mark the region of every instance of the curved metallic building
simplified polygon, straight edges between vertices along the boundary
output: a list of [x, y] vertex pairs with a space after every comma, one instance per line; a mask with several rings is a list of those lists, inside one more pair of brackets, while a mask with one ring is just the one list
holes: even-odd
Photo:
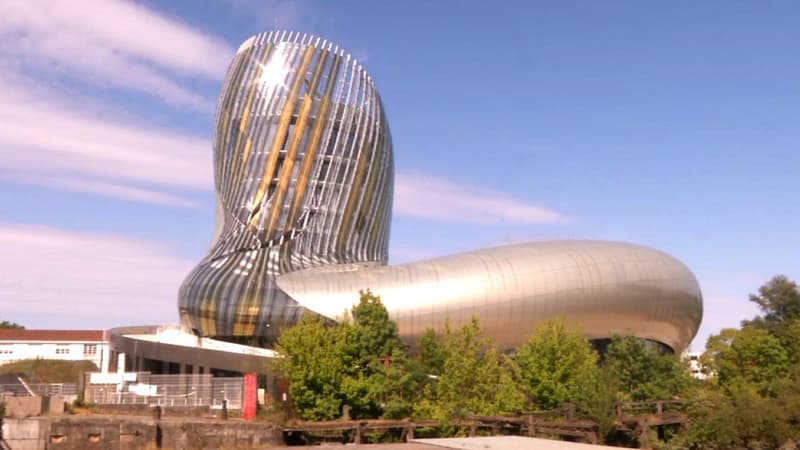
[[276, 275], [316, 266], [343, 263], [386, 264], [394, 179], [391, 140], [381, 101], [371, 79], [357, 62], [333, 44], [305, 35], [283, 32], [258, 34], [241, 45], [228, 70], [215, 115], [214, 163], [217, 198], [217, 230], [209, 253], [188, 276], [179, 291], [179, 310], [182, 323], [203, 336], [271, 336], [278, 332], [280, 325], [295, 323], [305, 310], [275, 285]]
[[547, 320], [561, 317], [579, 326], [589, 339], [604, 339], [616, 334], [629, 334], [659, 342], [679, 351], [686, 347], [696, 333], [702, 314], [701, 292], [693, 275], [681, 262], [662, 252], [631, 244], [597, 241], [551, 241], [495, 247], [408, 264], [375, 268], [344, 267], [311, 269], [279, 276], [277, 285], [306, 307], [333, 319], [358, 296], [358, 290], [367, 288], [379, 294], [403, 336], [411, 340], [429, 327], [438, 328], [447, 320], [456, 325], [478, 317], [484, 330], [500, 348], [513, 348], [526, 341], [538, 325]]
[[284, 32], [271, 32], [254, 36], [241, 45], [228, 70], [215, 116], [214, 161], [218, 205], [215, 237], [209, 253], [187, 277], [178, 293], [181, 322], [202, 336], [262, 336], [269, 340], [310, 312], [334, 319], [358, 300], [358, 290], [369, 289], [381, 296], [404, 336], [411, 340], [426, 328], [440, 326], [448, 319], [455, 326], [477, 315], [489, 335], [504, 349], [526, 341], [538, 323], [561, 315], [578, 324], [591, 339], [604, 339], [615, 333], [629, 333], [665, 344], [679, 352], [697, 332], [702, 314], [701, 292], [693, 275], [682, 263], [663, 253], [631, 244], [587, 241], [557, 241], [498, 247], [399, 266], [386, 266], [393, 187], [393, 163], [391, 137], [381, 101], [373, 83], [361, 66], [337, 47], [316, 37]]

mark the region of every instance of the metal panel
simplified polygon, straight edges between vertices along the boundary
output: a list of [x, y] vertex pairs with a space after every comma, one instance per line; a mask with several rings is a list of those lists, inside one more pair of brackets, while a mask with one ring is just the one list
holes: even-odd
[[[486, 333], [502, 348], [513, 348], [528, 340], [536, 327], [546, 320], [562, 317], [574, 323], [591, 339], [607, 338], [616, 333], [633, 335], [663, 343], [677, 351], [684, 349], [695, 335], [702, 317], [702, 296], [695, 278], [684, 264], [663, 252], [632, 244], [600, 241], [550, 241], [497, 247], [396, 266], [362, 267], [351, 265], [309, 269], [280, 276], [277, 285], [306, 308], [333, 319], [358, 300], [358, 290], [369, 289], [380, 296], [405, 339], [413, 342], [426, 327], [439, 328], [448, 320], [455, 326], [465, 323], [477, 314]], [[630, 268], [622, 273], [619, 266]]]
[[[332, 44], [312, 36], [285, 32], [272, 32], [256, 35], [240, 47], [229, 68], [217, 108], [214, 147], [215, 177], [219, 200], [215, 238], [208, 255], [189, 274], [179, 290], [179, 309], [182, 323], [202, 335], [274, 337], [281, 329], [296, 322], [305, 310], [276, 286], [276, 275], [322, 265], [349, 263], [386, 264], [390, 216], [377, 208], [360, 219], [375, 235], [353, 226], [352, 218], [344, 219], [343, 208], [360, 211], [357, 204], [369, 186], [375, 190], [369, 194], [383, 199], [383, 204], [391, 204], [392, 186], [387, 182], [377, 189], [362, 182], [367, 161], [386, 171], [393, 170], [390, 133], [375, 86], [358, 62]], [[358, 171], [356, 160], [371, 157], [381, 161], [365, 160]]]

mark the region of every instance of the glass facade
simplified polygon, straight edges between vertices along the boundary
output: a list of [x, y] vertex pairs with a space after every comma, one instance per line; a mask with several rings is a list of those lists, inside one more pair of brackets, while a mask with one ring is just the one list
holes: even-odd
[[217, 228], [211, 250], [185, 280], [179, 291], [179, 309], [182, 323], [203, 336], [270, 336], [297, 320], [306, 311], [276, 286], [276, 275], [316, 266], [346, 263], [386, 264], [393, 185], [393, 167], [391, 139], [381, 101], [371, 79], [357, 62], [334, 45], [313, 36], [284, 32], [271, 32], [253, 36], [240, 47], [229, 68], [215, 114], [214, 163], [217, 198]]

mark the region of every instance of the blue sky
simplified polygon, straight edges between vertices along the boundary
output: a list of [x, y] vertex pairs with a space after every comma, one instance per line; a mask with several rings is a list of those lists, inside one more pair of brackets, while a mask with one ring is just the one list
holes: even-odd
[[79, 9], [71, 2], [12, 0], [0, 3], [0, 215], [0, 318], [34, 327], [93, 327], [176, 321], [175, 292], [184, 275], [206, 252], [214, 225], [210, 138], [216, 97], [232, 51], [251, 34], [275, 28], [307, 31], [338, 43], [362, 62], [380, 89], [393, 134], [397, 181], [390, 255], [395, 263], [504, 243], [557, 238], [590, 238], [628, 241], [661, 249], [681, 259], [696, 273], [705, 294], [705, 321], [692, 348], [701, 350], [708, 335], [756, 313], [746, 296], [775, 273], [799, 280], [800, 176], [800, 58], [800, 6], [795, 2], [479, 2], [457, 1], [421, 2], [296, 2], [247, 0], [157, 1], [82, 0]]

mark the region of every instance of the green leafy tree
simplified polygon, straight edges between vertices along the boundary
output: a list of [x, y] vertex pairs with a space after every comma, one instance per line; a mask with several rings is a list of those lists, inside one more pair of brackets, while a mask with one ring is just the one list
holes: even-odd
[[19, 324], [13, 322], [7, 321], [3, 320], [5, 321], [0, 321], [0, 329], [24, 329], [25, 327]]
[[718, 389], [701, 389], [693, 399], [687, 412], [691, 418], [691, 424], [687, 433], [683, 433], [670, 441], [671, 447], [675, 448], [704, 449], [718, 449], [722, 450], [736, 448], [742, 448], [736, 416], [735, 404]]
[[777, 337], [786, 351], [789, 358], [789, 361], [793, 368], [794, 376], [797, 376], [800, 369], [800, 342], [800, 319], [795, 319], [785, 325]]
[[552, 409], [567, 403], [586, 404], [599, 378], [598, 355], [584, 336], [577, 331], [568, 329], [564, 321], [549, 321], [538, 328], [532, 338], [518, 350], [517, 357], [525, 390], [530, 394], [539, 409]]
[[415, 410], [416, 415], [444, 420], [463, 417], [473, 414], [481, 415], [508, 414], [520, 411], [524, 406], [524, 397], [513, 377], [513, 362], [490, 345], [490, 341], [482, 336], [478, 321], [474, 318], [455, 332], [446, 324], [441, 336], [441, 373], [426, 387], [424, 397], [419, 401]]
[[754, 319], [742, 322], [743, 328], [747, 326], [764, 329], [778, 339], [786, 351], [792, 364], [796, 365], [800, 364], [800, 354], [797, 350], [800, 346], [800, 289], [796, 283], [783, 275], [778, 275], [771, 279], [759, 288], [758, 293], [750, 295], [750, 300], [758, 305], [762, 314]]
[[[434, 330], [429, 328], [418, 338], [414, 350], [414, 357], [408, 366], [410, 375], [412, 379], [413, 392], [408, 398], [414, 406], [417, 415], [426, 415], [433, 417], [430, 408], [424, 408], [420, 406], [430, 402], [435, 384], [444, 372], [444, 365], [446, 357], [446, 352], [441, 335], [437, 334]], [[425, 409], [424, 413], [420, 413], [423, 409]]]
[[419, 364], [419, 369], [427, 376], [437, 377], [442, 374], [444, 368], [444, 364], [446, 356], [446, 352], [443, 344], [438, 337], [434, 330], [429, 328], [425, 330], [418, 340], [417, 345], [417, 360]]
[[648, 400], [669, 399], [681, 396], [692, 384], [689, 372], [677, 356], [660, 352], [653, 343], [631, 336], [614, 336], [606, 351], [605, 358], [605, 364], [615, 384], [619, 400], [630, 400], [639, 401]]
[[714, 366], [716, 370], [719, 384], [730, 392], [734, 388], [743, 389], [743, 385], [750, 385], [763, 395], [774, 395], [776, 383], [788, 376], [790, 368], [790, 361], [789, 356], [779, 340], [764, 329], [751, 326], [746, 326], [739, 330], [727, 330], [723, 333], [725, 337], [713, 337], [709, 339], [709, 351], [713, 352]]
[[710, 379], [715, 382], [717, 379], [716, 375], [719, 371], [719, 355], [728, 350], [733, 340], [740, 330], [731, 328], [721, 329], [720, 334], [712, 335], [708, 338], [706, 345], [706, 349], [700, 357], [701, 364], [713, 377]]
[[762, 397], [751, 385], [739, 385], [726, 393], [718, 389], [707, 389], [699, 390], [688, 411], [691, 418], [691, 425], [688, 430], [670, 441], [670, 448], [709, 449], [765, 449], [792, 448], [792, 443], [800, 439], [800, 428], [797, 427], [800, 404], [800, 396], [790, 389], [785, 390], [776, 398]]
[[[276, 349], [282, 356], [276, 360], [276, 367], [282, 375], [289, 380], [289, 393], [295, 410], [301, 418], [311, 420], [329, 420], [339, 417], [345, 400], [341, 387], [346, 370], [343, 352], [342, 331], [329, 328], [321, 318], [314, 316], [302, 318], [300, 323], [281, 334]], [[349, 327], [348, 323], [338, 327]]]
[[378, 298], [369, 292], [362, 292], [359, 302], [351, 309], [351, 315], [333, 326], [319, 318], [305, 318], [297, 325], [282, 333], [277, 344], [277, 350], [282, 356], [276, 363], [277, 368], [290, 382], [290, 393], [294, 407], [300, 417], [312, 420], [328, 420], [340, 417], [344, 406], [348, 405], [352, 418], [376, 418], [382, 416], [400, 417], [409, 415], [411, 411], [410, 393], [414, 392], [413, 379], [403, 344], [398, 335], [396, 324], [389, 319], [387, 311]]
[[347, 375], [343, 381], [342, 388], [344, 396], [354, 418], [380, 417], [387, 412], [394, 417], [406, 415], [411, 412], [411, 403], [409, 399], [413, 378], [410, 373], [410, 362], [405, 351], [405, 346], [399, 337], [396, 323], [389, 319], [388, 312], [378, 297], [367, 291], [362, 293], [359, 303], [352, 308], [352, 326], [340, 328], [344, 335], [344, 357]]
[[697, 390], [688, 412], [691, 418], [691, 426], [687, 432], [676, 437], [669, 445], [678, 448], [701, 449], [743, 449], [792, 448], [800, 439], [800, 357], [797, 350], [800, 346], [800, 295], [796, 284], [784, 276], [776, 276], [759, 288], [758, 293], [750, 296], [750, 300], [759, 305], [762, 315], [748, 321], [743, 321], [741, 329], [726, 329], [709, 338], [701, 361], [717, 376]]
[[779, 275], [774, 277], [766, 283], [760, 287], [758, 293], [750, 295], [750, 301], [756, 303], [759, 307], [763, 315], [749, 322], [745, 322], [746, 325], [762, 326], [771, 330], [794, 321], [800, 319], [800, 290], [795, 282], [790, 280], [784, 275]]
[[353, 320], [355, 335], [357, 339], [357, 356], [363, 360], [370, 360], [375, 355], [391, 355], [399, 351], [404, 351], [405, 346], [399, 337], [396, 323], [389, 318], [388, 312], [378, 296], [376, 296], [369, 291], [361, 292], [359, 303], [352, 308], [351, 313]]

